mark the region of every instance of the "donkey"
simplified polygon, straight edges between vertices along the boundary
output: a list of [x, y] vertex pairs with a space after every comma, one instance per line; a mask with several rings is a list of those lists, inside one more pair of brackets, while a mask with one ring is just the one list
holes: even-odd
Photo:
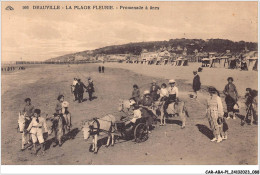
[[93, 150], [94, 154], [97, 154], [98, 150], [97, 142], [99, 133], [102, 132], [106, 133], [108, 134], [108, 138], [107, 142], [106, 147], [108, 147], [110, 143], [110, 139], [112, 138], [112, 142], [111, 146], [115, 145], [114, 144], [114, 140], [115, 124], [116, 120], [115, 116], [109, 114], [101, 118], [95, 118], [89, 121], [85, 121], [82, 126], [83, 136], [84, 136], [84, 140], [88, 140], [91, 135], [93, 137], [92, 152]]
[[[186, 124], [186, 119], [188, 115], [189, 117], [188, 112], [184, 101], [180, 101], [178, 102], [174, 102], [169, 104], [167, 109], [166, 110], [167, 114], [173, 116], [177, 115], [180, 116], [182, 123], [181, 129], [185, 128]], [[157, 106], [160, 111], [160, 117], [161, 125], [165, 125], [166, 123], [166, 116], [165, 112], [163, 108], [165, 102], [162, 102], [158, 105]]]
[[53, 130], [55, 135], [55, 140], [56, 144], [52, 146], [54, 147], [58, 145], [61, 147], [62, 145], [62, 139], [65, 133], [66, 123], [66, 122], [63, 116], [61, 115], [63, 114], [53, 114], [51, 118], [48, 118], [52, 121], [52, 125], [51, 129], [53, 133]]
[[30, 135], [25, 131], [28, 126], [29, 126], [30, 122], [30, 120], [27, 120], [25, 114], [26, 116], [26, 113], [22, 114], [23, 113], [19, 112], [18, 123], [18, 128], [16, 128], [20, 130], [17, 130], [21, 133], [22, 137], [22, 146], [21, 150], [24, 150], [25, 148], [25, 143], [26, 145], [29, 141], [29, 139]]

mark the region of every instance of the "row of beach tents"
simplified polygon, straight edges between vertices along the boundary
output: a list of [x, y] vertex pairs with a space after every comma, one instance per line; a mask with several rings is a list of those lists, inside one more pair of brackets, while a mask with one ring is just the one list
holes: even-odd
[[232, 69], [251, 70], [257, 70], [258, 64], [258, 55], [257, 51], [253, 51], [245, 54], [242, 54], [238, 56], [232, 56], [230, 57], [226, 56], [216, 57], [204, 58], [200, 61], [202, 61], [202, 67], [212, 67], [227, 68]]
[[208, 67], [213, 68], [211, 67], [226, 68], [230, 69], [253, 70], [257, 70], [258, 64], [258, 52], [256, 51], [247, 51], [249, 52], [245, 52], [237, 54], [226, 53], [222, 54], [211, 53], [192, 56], [188, 55], [174, 55], [174, 56], [166, 52], [157, 53], [155, 52], [145, 52], [143, 53], [139, 56], [131, 56], [130, 58], [126, 59], [126, 63], [137, 63], [151, 65], [151, 64], [160, 65], [164, 65], [183, 66], [187, 66], [189, 61], [194, 62], [200, 62], [202, 63], [202, 67]]

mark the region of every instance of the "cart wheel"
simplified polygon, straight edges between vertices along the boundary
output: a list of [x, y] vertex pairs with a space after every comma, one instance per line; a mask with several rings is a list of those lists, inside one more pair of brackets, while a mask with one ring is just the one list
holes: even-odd
[[142, 142], [146, 141], [148, 138], [148, 128], [144, 123], [140, 123], [135, 127], [134, 134], [135, 142], [139, 143]]

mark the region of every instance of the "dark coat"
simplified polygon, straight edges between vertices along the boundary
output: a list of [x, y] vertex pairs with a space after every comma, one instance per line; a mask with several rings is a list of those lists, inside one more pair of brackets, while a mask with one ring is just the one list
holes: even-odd
[[197, 76], [194, 76], [193, 83], [193, 90], [195, 91], [199, 91], [201, 88], [201, 84], [199, 75], [195, 75]]
[[153, 102], [153, 99], [151, 97], [147, 98], [144, 97], [140, 102], [141, 105], [149, 107], [152, 106]]
[[156, 101], [157, 101], [160, 96], [158, 93], [158, 90], [160, 90], [160, 87], [157, 85], [156, 84], [153, 88], [153, 84], [150, 89], [150, 94], [153, 100]]
[[85, 83], [79, 82], [81, 83], [77, 83], [75, 87], [75, 91], [79, 94], [83, 94], [84, 92], [84, 88], [87, 89], [87, 87], [83, 84]]
[[[151, 125], [153, 123], [153, 119], [154, 115], [151, 111], [145, 108], [141, 108], [142, 117], [147, 119], [146, 120], [147, 125]], [[149, 97], [148, 99], [144, 97], [141, 101], [140, 103], [141, 105], [149, 107], [152, 106], [153, 102], [152, 98]]]
[[228, 96], [234, 100], [237, 101], [238, 93], [236, 87], [233, 83], [229, 83], [231, 84], [227, 84], [224, 89], [223, 93], [228, 97]]
[[94, 86], [93, 82], [91, 82], [88, 84], [87, 91], [90, 93], [96, 92], [94, 90]]

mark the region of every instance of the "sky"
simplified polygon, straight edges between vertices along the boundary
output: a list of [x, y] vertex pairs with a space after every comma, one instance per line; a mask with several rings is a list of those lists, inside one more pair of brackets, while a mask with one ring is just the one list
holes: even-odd
[[[1, 21], [2, 29], [2, 48], [1, 61], [16, 61], [20, 60], [37, 61], [41, 61], [63, 55], [86, 50], [90, 50], [106, 46], [120, 44], [125, 44], [131, 42], [154, 41], [160, 41], [178, 38], [201, 39], [219, 38], [224, 39], [229, 39], [235, 41], [243, 41], [258, 42], [258, 22], [257, 15], [258, 11], [257, 2], [42, 2], [13, 2], [2, 2], [2, 17]], [[66, 10], [66, 5], [74, 7], [83, 5], [88, 6], [114, 6], [114, 10]], [[120, 6], [148, 6], [159, 7], [159, 10], [120, 10]], [[64, 9], [56, 10], [35, 10], [32, 6], [45, 6], [48, 5], [59, 5]], [[15, 10], [4, 10], [8, 5], [12, 6]], [[22, 10], [22, 6], [29, 6], [29, 10]]]

